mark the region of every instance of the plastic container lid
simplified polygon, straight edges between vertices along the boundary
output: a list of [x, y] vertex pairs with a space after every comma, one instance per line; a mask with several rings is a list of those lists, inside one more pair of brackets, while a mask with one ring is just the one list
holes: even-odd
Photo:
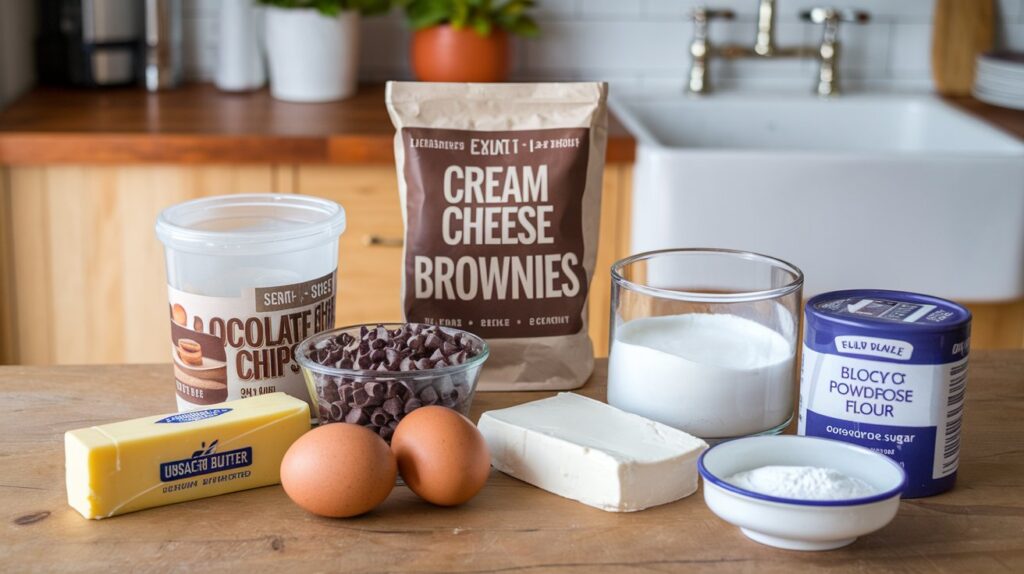
[[303, 250], [336, 240], [346, 228], [345, 210], [338, 204], [329, 200], [307, 196], [288, 194], [242, 194], [212, 197], [183, 202], [161, 211], [156, 224], [156, 234], [168, 249], [200, 254], [223, 255], [245, 255], [278, 253]]
[[[938, 297], [902, 291], [861, 289], [829, 292], [814, 296], [806, 303], [805, 344], [817, 352], [842, 352], [846, 354], [865, 354], [876, 360], [922, 364], [941, 364], [966, 356], [969, 348], [967, 341], [970, 330], [971, 312], [961, 305]], [[903, 341], [909, 345], [906, 350], [910, 352], [898, 357], [866, 352], [841, 351], [835, 347], [835, 337], [858, 335]]]

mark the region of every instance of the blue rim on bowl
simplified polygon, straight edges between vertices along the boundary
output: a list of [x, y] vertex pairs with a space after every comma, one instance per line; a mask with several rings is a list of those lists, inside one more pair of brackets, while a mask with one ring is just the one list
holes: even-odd
[[887, 463], [898, 471], [901, 478], [897, 486], [871, 496], [858, 498], [835, 500], [816, 500], [796, 499], [772, 496], [738, 487], [715, 475], [705, 467], [705, 457], [716, 449], [729, 445], [732, 441], [727, 441], [713, 446], [703, 452], [698, 459], [698, 471], [704, 480], [724, 489], [737, 494], [769, 502], [802, 506], [831, 507], [857, 506], [882, 501], [901, 494], [907, 483], [906, 472], [891, 458], [866, 448], [846, 442], [823, 438], [793, 435], [777, 435], [778, 439], [786, 436], [814, 441], [824, 441], [847, 449], [870, 454], [884, 459]]
[[[316, 373], [343, 377], [408, 378], [435, 377], [459, 373], [482, 365], [489, 355], [489, 346], [484, 339], [470, 332], [459, 329], [419, 323], [392, 323], [371, 323], [357, 324], [331, 329], [308, 337], [296, 345], [294, 356], [300, 366]], [[310, 358], [306, 350], [321, 340], [336, 336], [344, 331], [358, 330], [362, 327], [371, 328], [382, 326], [390, 330], [402, 327], [406, 325], [415, 325], [425, 327], [435, 327], [452, 334], [462, 334], [468, 336], [475, 345], [479, 345], [480, 353], [461, 364], [415, 371], [385, 371], [337, 368], [320, 364]]]

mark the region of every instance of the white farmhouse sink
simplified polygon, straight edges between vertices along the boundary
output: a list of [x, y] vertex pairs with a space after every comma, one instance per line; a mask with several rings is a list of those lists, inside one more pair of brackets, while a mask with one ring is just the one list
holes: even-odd
[[705, 98], [641, 95], [613, 98], [612, 109], [638, 140], [633, 196], [632, 249], [642, 251], [673, 247], [720, 247], [750, 250], [780, 257], [804, 269], [806, 296], [833, 289], [869, 287], [917, 291], [972, 302], [999, 301], [1024, 297], [1024, 143], [931, 96], [850, 95], [828, 101], [802, 96], [714, 95]]

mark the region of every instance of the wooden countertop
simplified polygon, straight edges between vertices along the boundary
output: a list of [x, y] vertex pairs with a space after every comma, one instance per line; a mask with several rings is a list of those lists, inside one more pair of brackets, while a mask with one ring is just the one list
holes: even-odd
[[[86, 521], [65, 504], [62, 433], [68, 429], [174, 410], [170, 366], [41, 367], [0, 367], [0, 530], [0, 554], [9, 568], [41, 571], [128, 570], [280, 571], [441, 572], [619, 572], [624, 570], [789, 573], [827, 569], [831, 572], [1024, 572], [1024, 351], [980, 351], [972, 354], [958, 486], [951, 492], [929, 498], [904, 501], [893, 523], [841, 550], [803, 554], [755, 544], [707, 510], [700, 492], [679, 502], [630, 514], [607, 513], [545, 492], [493, 471], [485, 490], [464, 506], [445, 509], [422, 503], [404, 487], [398, 487], [381, 507], [360, 518], [334, 520], [315, 517], [299, 509], [275, 486], [144, 511], [100, 521]], [[546, 396], [551, 393], [477, 393], [473, 418], [480, 412]], [[606, 366], [602, 360], [583, 393], [603, 399]]]
[[[362, 86], [356, 96], [340, 102], [317, 104], [294, 104], [273, 99], [267, 90], [238, 94], [222, 93], [210, 84], [196, 84], [154, 94], [138, 89], [78, 90], [43, 88], [32, 91], [0, 113], [0, 164], [44, 164], [63, 163], [116, 164], [133, 163], [327, 163], [338, 164], [393, 163], [393, 129], [385, 108], [383, 84]], [[607, 163], [633, 162], [635, 141], [614, 119], [611, 124], [607, 155]]]

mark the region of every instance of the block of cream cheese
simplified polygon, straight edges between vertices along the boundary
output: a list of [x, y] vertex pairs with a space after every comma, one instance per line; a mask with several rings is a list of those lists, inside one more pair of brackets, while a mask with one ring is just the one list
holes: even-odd
[[310, 428], [310, 413], [306, 402], [279, 392], [213, 405], [202, 410], [143, 418], [70, 431], [65, 434], [66, 481], [69, 504], [86, 518], [97, 519], [158, 506], [279, 483], [280, 462], [291, 444]]
[[561, 393], [556, 396], [504, 409], [484, 412], [478, 425], [491, 451], [493, 464], [498, 470], [543, 489], [603, 510], [619, 512], [637, 511], [678, 500], [695, 492], [697, 485], [696, 459], [707, 446], [705, 442], [682, 431], [574, 393]]

